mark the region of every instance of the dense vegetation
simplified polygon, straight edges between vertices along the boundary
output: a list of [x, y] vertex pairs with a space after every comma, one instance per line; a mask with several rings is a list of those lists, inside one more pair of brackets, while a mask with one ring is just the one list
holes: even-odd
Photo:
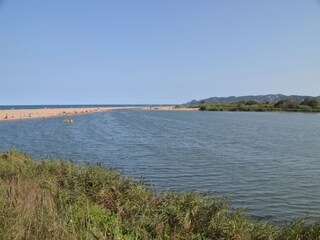
[[193, 100], [183, 105], [185, 105], [196, 106], [204, 103], [208, 104], [209, 103], [214, 103], [218, 104], [218, 103], [222, 104], [229, 103], [244, 101], [248, 101], [267, 102], [277, 102], [281, 100], [291, 99], [298, 102], [302, 102], [304, 99], [309, 98], [315, 98], [319, 100], [320, 100], [320, 96], [315, 97], [298, 95], [293, 95], [273, 94], [269, 94], [267, 95], [253, 95], [241, 96], [235, 97], [237, 96], [221, 97], [212, 97], [204, 99], [198, 100]]
[[278, 111], [301, 112], [320, 112], [320, 107], [319, 100], [315, 98], [306, 98], [301, 102], [291, 99], [281, 100], [275, 103], [264, 102], [250, 101], [242, 101], [234, 103], [217, 104], [213, 103], [207, 104], [202, 104], [199, 106], [200, 110], [207, 111], [259, 111], [263, 112], [270, 111]]
[[274, 225], [250, 219], [238, 211], [230, 209], [224, 200], [195, 193], [181, 194], [170, 192], [162, 194], [157, 194], [145, 187], [142, 181], [138, 182], [122, 177], [116, 172], [101, 166], [77, 165], [70, 162], [55, 160], [34, 160], [26, 154], [15, 151], [0, 152], [0, 239], [163, 239], [319, 239], [320, 233], [320, 223], [306, 225], [301, 221], [296, 221], [289, 225], [281, 228]]

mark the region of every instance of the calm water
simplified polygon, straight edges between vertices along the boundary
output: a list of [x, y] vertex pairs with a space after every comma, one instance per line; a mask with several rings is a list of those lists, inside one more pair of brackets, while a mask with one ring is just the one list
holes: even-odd
[[28, 152], [37, 157], [49, 156], [93, 163], [100, 162], [129, 174], [142, 177], [155, 188], [164, 190], [169, 188], [179, 191], [198, 191], [230, 197], [233, 206], [246, 208], [249, 215], [277, 222], [282, 222], [306, 214], [314, 218], [320, 215], [320, 114], [286, 113], [253, 113], [207, 112], [137, 111], [114, 111], [73, 117], [75, 124], [67, 124], [60, 118], [6, 122], [0, 122], [1, 150], [15, 148]]

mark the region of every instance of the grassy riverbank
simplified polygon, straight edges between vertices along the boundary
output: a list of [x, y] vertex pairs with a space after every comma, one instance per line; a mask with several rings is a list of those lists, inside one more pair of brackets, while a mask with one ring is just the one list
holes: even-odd
[[240, 212], [231, 209], [223, 199], [215, 198], [193, 193], [181, 194], [170, 192], [163, 194], [158, 194], [150, 190], [141, 182], [136, 182], [131, 179], [125, 178], [114, 171], [101, 166], [76, 165], [70, 162], [55, 160], [34, 160], [27, 154], [15, 151], [0, 152], [0, 239], [319, 239], [320, 233], [320, 224], [306, 225], [301, 221], [297, 221], [283, 228], [250, 219]]

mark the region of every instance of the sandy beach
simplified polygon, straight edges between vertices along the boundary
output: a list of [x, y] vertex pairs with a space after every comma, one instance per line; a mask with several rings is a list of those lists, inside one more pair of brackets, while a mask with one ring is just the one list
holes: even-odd
[[89, 114], [93, 113], [104, 112], [114, 110], [126, 110], [130, 109], [134, 110], [148, 110], [171, 111], [182, 111], [199, 110], [196, 108], [176, 108], [173, 106], [164, 106], [156, 107], [152, 106], [152, 107], [98, 107], [91, 108], [89, 107], [79, 108], [54, 108], [32, 109], [20, 109], [0, 110], [0, 121], [5, 121], [20, 120], [40, 118], [58, 117], [69, 116], [84, 114]]
[[16, 109], [4, 110], [0, 110], [0, 121], [19, 120], [25, 119], [44, 118], [52, 117], [67, 116], [75, 115], [80, 114], [87, 114], [91, 113], [102, 112], [110, 110], [109, 108], [44, 108], [42, 109]]

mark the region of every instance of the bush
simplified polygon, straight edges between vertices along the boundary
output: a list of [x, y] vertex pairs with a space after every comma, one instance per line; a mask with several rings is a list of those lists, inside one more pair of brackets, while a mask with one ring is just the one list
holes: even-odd
[[302, 103], [301, 104], [301, 105], [305, 105], [311, 107], [312, 109], [316, 108], [319, 104], [319, 103], [318, 99], [314, 98], [307, 98], [305, 99], [304, 99]]
[[277, 103], [273, 106], [277, 108], [288, 109], [297, 109], [299, 105], [300, 104], [296, 101], [291, 99], [287, 99], [285, 100], [281, 100], [277, 102]]

